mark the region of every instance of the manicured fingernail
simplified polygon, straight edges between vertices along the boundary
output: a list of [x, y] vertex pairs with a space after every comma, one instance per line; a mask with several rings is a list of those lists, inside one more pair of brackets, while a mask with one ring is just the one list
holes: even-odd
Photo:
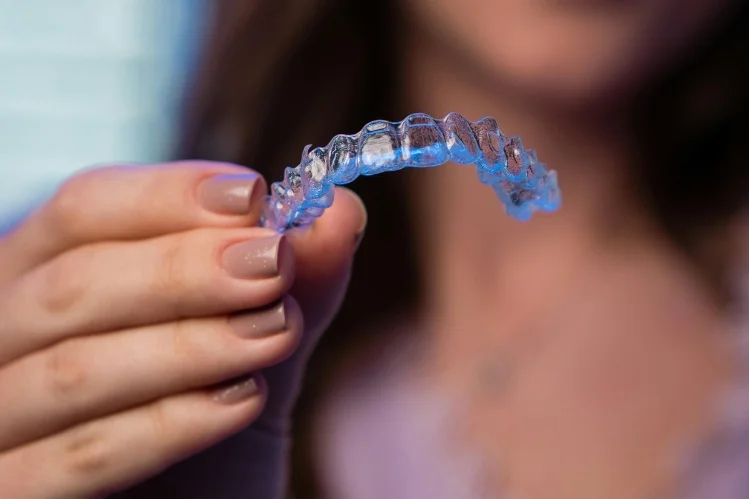
[[281, 259], [285, 246], [285, 237], [281, 234], [275, 234], [270, 236], [250, 240], [235, 244], [225, 249], [222, 258], [222, 263], [224, 267], [233, 277], [245, 279], [253, 279], [274, 277], [278, 275], [281, 263]]
[[285, 330], [287, 325], [284, 299], [275, 304], [260, 310], [236, 315], [230, 318], [229, 325], [238, 336], [249, 339], [255, 339], [264, 337], [279, 333]]
[[199, 185], [198, 192], [199, 200], [203, 207], [218, 214], [243, 215], [250, 213], [251, 209], [266, 192], [266, 183], [262, 177], [253, 173], [245, 174], [229, 174], [219, 175], [206, 179]]
[[254, 375], [238, 378], [221, 384], [219, 387], [215, 388], [213, 397], [216, 402], [227, 405], [235, 404], [246, 400], [260, 393], [259, 385]]

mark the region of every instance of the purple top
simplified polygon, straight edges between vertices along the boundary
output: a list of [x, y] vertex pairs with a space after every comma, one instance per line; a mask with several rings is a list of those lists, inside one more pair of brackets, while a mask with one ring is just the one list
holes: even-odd
[[[445, 436], [451, 414], [449, 405], [433, 392], [435, 388], [410, 376], [408, 370], [407, 351], [399, 350], [400, 355], [377, 367], [375, 372], [349, 382], [325, 408], [319, 420], [318, 428], [322, 437], [320, 459], [324, 485], [330, 499], [479, 499], [492, 496], [483, 487], [480, 455], [456, 455]], [[741, 368], [725, 399], [725, 405], [716, 410], [715, 432], [709, 440], [685, 458], [679, 492], [675, 499], [746, 499], [749, 495], [749, 315], [745, 315], [736, 343], [735, 354], [742, 357]], [[505, 493], [501, 499], [510, 499]]]
[[413, 376], [404, 375], [406, 362], [394, 361], [387, 366], [378, 366], [376, 376], [369, 375], [347, 385], [326, 407], [319, 421], [319, 434], [323, 436], [321, 444], [321, 472], [328, 499], [478, 499], [483, 498], [479, 457], [468, 455], [455, 456], [453, 449], [448, 449], [444, 430], [451, 427], [449, 406], [433, 393], [433, 389]]

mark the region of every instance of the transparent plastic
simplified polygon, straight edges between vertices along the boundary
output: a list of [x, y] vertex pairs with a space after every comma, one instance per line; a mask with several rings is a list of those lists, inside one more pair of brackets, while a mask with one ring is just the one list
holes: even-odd
[[496, 120], [487, 117], [472, 123], [457, 113], [450, 113], [443, 119], [436, 119], [422, 113], [410, 114], [402, 122], [372, 121], [355, 135], [336, 135], [326, 147], [305, 146], [299, 166], [285, 169], [283, 181], [272, 184], [261, 221], [261, 225], [283, 232], [292, 228], [308, 225], [333, 203], [334, 185], [346, 185], [361, 175], [368, 176], [409, 167], [423, 168], [439, 166], [447, 162], [462, 164], [475, 164], [480, 182], [491, 186], [505, 207], [508, 215], [520, 220], [528, 220], [535, 211], [555, 211], [561, 206], [561, 198], [556, 173], [539, 162], [533, 150], [524, 148], [519, 138], [505, 136], [499, 129]]

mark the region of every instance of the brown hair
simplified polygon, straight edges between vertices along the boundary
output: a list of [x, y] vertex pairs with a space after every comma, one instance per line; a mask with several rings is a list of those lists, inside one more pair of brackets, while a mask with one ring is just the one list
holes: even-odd
[[[280, 178], [284, 166], [297, 164], [305, 144], [325, 144], [336, 133], [355, 131], [374, 118], [394, 118], [396, 70], [394, 44], [398, 26], [395, 0], [379, 0], [375, 3], [327, 0], [224, 0], [216, 3], [215, 19], [186, 113], [184, 139], [178, 156], [230, 161], [250, 166], [272, 180]], [[741, 207], [749, 175], [743, 153], [749, 115], [747, 105], [749, 37], [747, 3], [742, 1], [739, 11], [715, 37], [703, 41], [689, 61], [643, 93], [638, 108], [642, 158], [639, 171], [641, 191], [666, 230], [697, 262], [701, 261], [701, 241], [725, 225], [725, 221]], [[399, 175], [374, 176], [355, 186], [370, 212], [367, 242], [359, 252], [347, 301], [316, 352], [309, 369], [306, 388], [297, 408], [292, 487], [298, 497], [318, 497], [310, 458], [311, 416], [316, 398], [328, 381], [332, 368], [349, 350], [370, 341], [365, 332], [377, 329], [366, 326], [414, 307], [418, 293], [413, 252], [387, 251], [394, 246], [413, 248], [404, 185]], [[706, 276], [716, 279], [723, 269], [704, 266]], [[386, 266], [374, 260], [384, 254], [390, 255]]]

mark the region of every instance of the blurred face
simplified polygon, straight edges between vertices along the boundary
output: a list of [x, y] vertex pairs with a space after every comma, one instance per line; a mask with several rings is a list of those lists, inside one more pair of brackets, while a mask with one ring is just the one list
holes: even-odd
[[616, 98], [624, 92], [631, 91], [676, 58], [689, 55], [690, 47], [714, 25], [733, 0], [406, 0], [417, 22], [447, 41], [481, 67], [484, 72], [514, 87], [532, 91], [548, 98], [581, 101]]

